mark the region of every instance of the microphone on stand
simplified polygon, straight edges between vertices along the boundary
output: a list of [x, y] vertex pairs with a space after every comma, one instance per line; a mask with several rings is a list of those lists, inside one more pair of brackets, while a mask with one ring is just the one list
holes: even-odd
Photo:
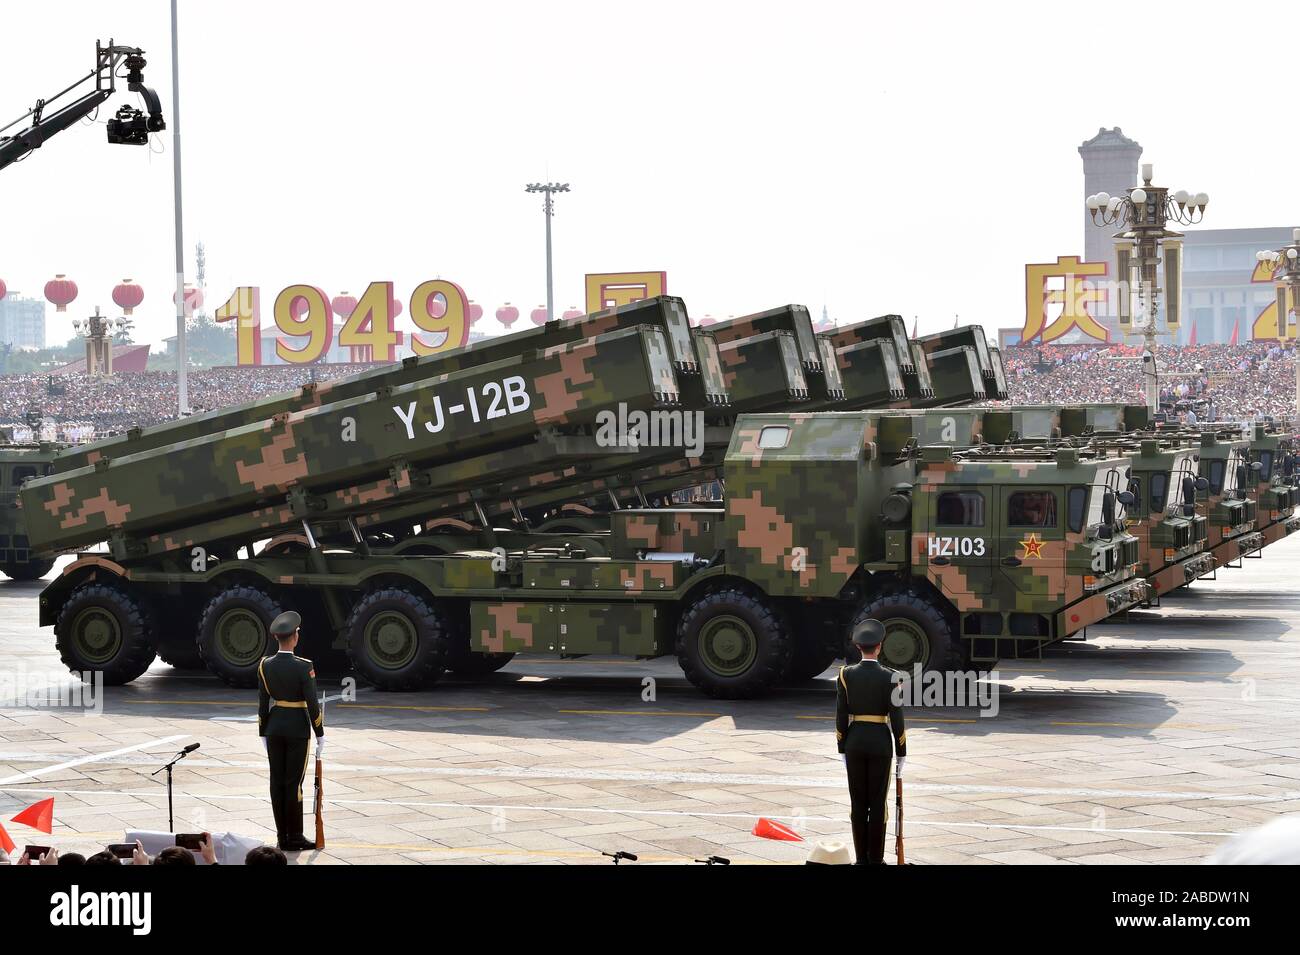
[[172, 760], [151, 774], [155, 776], [165, 770], [167, 774], [168, 816], [168, 832], [174, 832], [173, 803], [172, 789], [173, 783], [173, 768], [175, 764], [189, 754], [200, 748], [201, 744], [196, 742], [188, 745], [176, 754]]

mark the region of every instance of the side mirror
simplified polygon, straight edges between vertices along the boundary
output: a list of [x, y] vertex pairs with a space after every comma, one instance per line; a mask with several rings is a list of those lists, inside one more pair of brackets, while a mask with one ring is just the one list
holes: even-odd
[[1195, 516], [1195, 505], [1190, 503], [1184, 503], [1182, 506], [1182, 514], [1186, 517], [1191, 517]]
[[1258, 473], [1263, 471], [1263, 463], [1257, 461], [1250, 464], [1251, 471]]
[[1116, 498], [1114, 493], [1108, 490], [1104, 493], [1102, 504], [1102, 522], [1109, 527], [1115, 523], [1115, 506]]
[[1104, 524], [1099, 528], [1098, 535], [1100, 539], [1107, 541], [1113, 540], [1114, 530], [1112, 524]]
[[1117, 498], [1120, 504], [1124, 505], [1126, 507], [1133, 505], [1136, 501], [1135, 495], [1129, 491], [1123, 491], [1118, 494]]
[[1207, 478], [1203, 477], [1198, 477], [1195, 481], [1195, 488], [1199, 491], [1206, 491], [1209, 487], [1209, 482]]

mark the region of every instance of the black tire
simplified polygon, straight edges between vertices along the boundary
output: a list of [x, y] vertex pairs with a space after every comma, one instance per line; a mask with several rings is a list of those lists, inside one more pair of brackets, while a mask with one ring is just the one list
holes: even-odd
[[[855, 616], [849, 630], [864, 618], [873, 618], [885, 625], [886, 637], [881, 649], [880, 662], [892, 668], [910, 672], [915, 663], [920, 661], [923, 671], [951, 672], [966, 669], [967, 654], [946, 611], [926, 594], [911, 589], [883, 594], [867, 602]], [[860, 656], [854, 648], [848, 646], [846, 659], [853, 663]]]
[[187, 642], [179, 637], [171, 640], [161, 642], [156, 646], [157, 657], [172, 668], [187, 670], [201, 670], [206, 667], [196, 642]]
[[203, 664], [212, 673], [228, 685], [239, 688], [254, 688], [257, 684], [257, 671], [260, 660], [278, 648], [269, 633], [271, 621], [286, 608], [257, 586], [233, 585], [210, 600], [202, 612], [198, 626], [197, 648]]
[[32, 581], [40, 579], [46, 575], [54, 566], [54, 560], [41, 560], [36, 559], [21, 563], [9, 561], [1, 567], [5, 575], [16, 581]]
[[156, 657], [148, 616], [140, 602], [114, 586], [87, 583], [74, 590], [60, 612], [55, 625], [56, 644], [62, 661], [71, 671], [79, 673], [102, 673], [105, 685], [114, 686], [127, 684], [145, 672]]
[[803, 683], [813, 679], [822, 674], [842, 654], [839, 649], [828, 647], [805, 634], [801, 634], [795, 639], [788, 670], [784, 678], [785, 683]]
[[709, 696], [724, 699], [754, 698], [764, 694], [781, 681], [790, 666], [792, 642], [787, 624], [777, 610], [765, 599], [737, 589], [724, 589], [705, 594], [694, 601], [679, 620], [676, 650], [680, 666], [689, 681]]
[[371, 591], [357, 603], [348, 618], [348, 654], [357, 673], [375, 688], [388, 691], [413, 691], [433, 685], [442, 674], [448, 654], [448, 627], [443, 619], [424, 597], [405, 589], [390, 587]]

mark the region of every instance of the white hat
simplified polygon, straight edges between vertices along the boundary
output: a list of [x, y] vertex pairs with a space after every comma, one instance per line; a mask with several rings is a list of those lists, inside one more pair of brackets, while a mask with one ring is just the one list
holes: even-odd
[[849, 865], [853, 862], [848, 848], [844, 843], [836, 841], [823, 841], [816, 844], [811, 851], [805, 864], [816, 865]]

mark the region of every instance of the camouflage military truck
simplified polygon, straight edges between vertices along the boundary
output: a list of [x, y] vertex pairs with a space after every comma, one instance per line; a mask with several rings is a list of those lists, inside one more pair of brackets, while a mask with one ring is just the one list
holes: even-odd
[[18, 491], [25, 481], [48, 473], [58, 449], [57, 445], [46, 443], [29, 444], [11, 443], [8, 433], [0, 433], [0, 572], [14, 580], [27, 581], [40, 579], [54, 567], [54, 559], [35, 556], [30, 549], [21, 510], [18, 504]]
[[[607, 530], [578, 533], [535, 531], [524, 515], [540, 495], [569, 499], [641, 469], [647, 479], [669, 480], [696, 467], [680, 448], [599, 441], [601, 414], [715, 409], [728, 404], [733, 387], [747, 408], [767, 388], [775, 405], [834, 397], [821, 342], [794, 327], [798, 308], [763, 313], [743, 335], [692, 331], [680, 300], [663, 298], [322, 386], [141, 431], [60, 456], [54, 473], [21, 493], [30, 536], [44, 555], [86, 548], [42, 594], [40, 611], [71, 670], [102, 672], [109, 683], [127, 683], [159, 653], [196, 652], [212, 671], [233, 685], [251, 685], [273, 614], [289, 605], [305, 613], [310, 655], [344, 652], [359, 674], [383, 690], [426, 687], [447, 667], [467, 672], [489, 671], [520, 649], [565, 656], [609, 652], [648, 658], [675, 652], [692, 682], [718, 696], [754, 696], [790, 675], [795, 651], [816, 640], [808, 660], [839, 653], [854, 615], [871, 612], [887, 620], [889, 659], [897, 665], [955, 666], [975, 652], [970, 636], [1032, 649], [1143, 599], [1127, 536], [1114, 516], [1121, 459], [999, 456], [926, 461], [915, 434], [877, 443], [878, 413], [742, 415], [730, 430], [723, 466], [724, 507], [613, 509]], [[977, 533], [1003, 568], [1018, 560], [997, 518], [1016, 468], [1034, 477], [1038, 506], [1064, 512], [1083, 493], [1084, 524], [1039, 524], [1027, 573], [964, 571]], [[908, 529], [912, 504], [928, 509], [938, 473], [988, 496], [987, 524], [961, 534], [953, 572]], [[953, 584], [958, 578], [983, 580], [978, 598]], [[450, 521], [450, 533], [429, 534], [429, 521]]]

